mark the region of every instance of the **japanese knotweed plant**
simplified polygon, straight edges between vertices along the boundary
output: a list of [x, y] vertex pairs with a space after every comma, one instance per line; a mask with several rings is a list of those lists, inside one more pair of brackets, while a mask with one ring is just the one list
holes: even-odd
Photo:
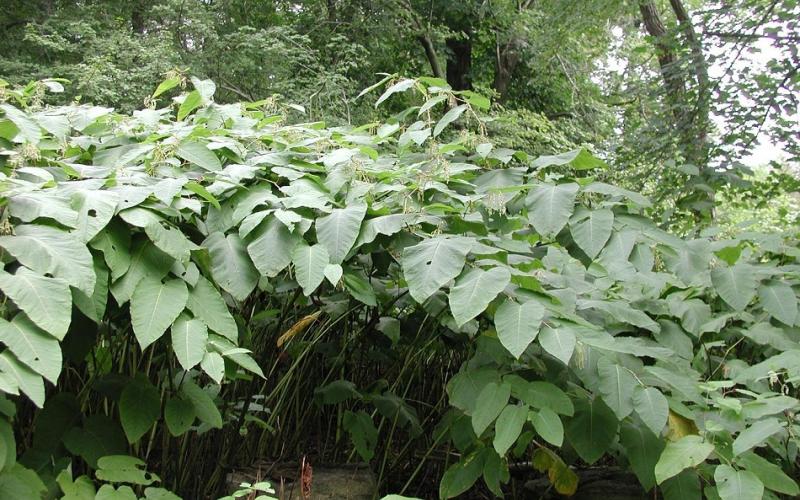
[[[604, 457], [630, 467], [646, 490], [658, 487], [666, 498], [752, 498], [797, 495], [797, 382], [800, 372], [797, 289], [800, 284], [796, 235], [745, 233], [722, 241], [711, 231], [692, 241], [674, 237], [645, 217], [647, 198], [593, 179], [593, 172], [609, 167], [584, 149], [533, 159], [521, 152], [494, 147], [484, 134], [489, 101], [473, 92], [453, 92], [443, 81], [429, 78], [401, 79], [391, 75], [365, 92], [385, 87], [375, 106], [400, 93], [416, 92], [419, 104], [378, 123], [356, 128], [289, 122], [275, 101], [221, 105], [213, 102], [214, 83], [192, 78], [193, 90], [165, 100], [182, 83], [178, 77], [164, 82], [151, 97], [155, 106], [126, 115], [89, 105], [38, 108], [27, 104], [25, 91], [4, 90], [0, 119], [2, 218], [0, 289], [6, 299], [0, 324], [0, 412], [0, 496], [9, 493], [94, 498], [96, 485], [87, 475], [72, 480], [72, 466], [93, 473], [97, 481], [135, 486], [101, 485], [129, 498], [167, 498], [167, 490], [148, 486], [160, 479], [140, 468], [166, 452], [168, 439], [235, 425], [235, 404], [218, 396], [222, 386], [264, 375], [250, 353], [248, 305], [265, 297], [304, 300], [307, 317], [282, 327], [281, 346], [323, 316], [331, 320], [358, 307], [364, 325], [394, 337], [407, 335], [407, 319], [419, 313], [467, 342], [469, 359], [446, 386], [450, 409], [435, 429], [421, 429], [412, 404], [390, 394], [361, 393], [344, 379], [318, 389], [324, 403], [372, 405], [399, 425], [449, 441], [460, 458], [446, 470], [440, 485], [441, 498], [457, 497], [480, 480], [498, 497], [509, 480], [509, 460], [522, 460], [547, 473], [557, 492], [574, 493], [579, 478], [567, 464], [595, 464]], [[341, 421], [360, 457], [371, 460], [378, 440], [372, 412], [352, 406]], [[21, 394], [40, 407], [32, 437], [13, 432], [32, 416]], [[79, 389], [75, 395], [59, 389], [66, 380]], [[40, 84], [58, 91], [58, 81]]]

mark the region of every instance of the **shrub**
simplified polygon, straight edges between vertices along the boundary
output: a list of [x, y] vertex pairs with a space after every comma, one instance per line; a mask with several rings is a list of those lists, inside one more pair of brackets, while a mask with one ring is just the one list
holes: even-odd
[[[470, 92], [453, 92], [440, 79], [385, 79], [380, 102], [413, 89], [421, 103], [376, 126], [330, 129], [322, 122], [286, 124], [278, 102], [215, 105], [213, 82], [193, 79], [194, 90], [165, 100], [180, 81], [165, 81], [152, 97], [167, 106], [121, 115], [92, 105], [28, 108], [26, 92], [6, 89], [0, 124], [4, 221], [0, 289], [7, 298], [0, 326], [1, 443], [0, 491], [37, 496], [44, 490], [94, 495], [95, 484], [87, 475], [73, 479], [72, 468], [94, 474], [101, 491], [160, 499], [170, 494], [155, 483], [189, 492], [182, 461], [189, 435], [230, 431], [212, 445], [235, 448], [250, 419], [272, 428], [281, 417], [262, 405], [266, 389], [257, 354], [298, 343], [314, 344], [327, 335], [380, 331], [394, 343], [429, 330], [451, 342], [466, 360], [446, 388], [450, 408], [433, 431], [421, 423], [413, 403], [394, 393], [392, 384], [359, 389], [343, 378], [318, 387], [317, 400], [343, 409], [340, 421], [362, 459], [371, 460], [378, 445], [377, 415], [393, 432], [433, 436], [432, 447], [449, 440], [460, 458], [441, 477], [440, 496], [447, 499], [468, 490], [480, 478], [499, 497], [513, 457], [529, 457], [561, 493], [574, 493], [578, 478], [566, 462], [597, 463], [604, 455], [628, 465], [648, 491], [657, 485], [668, 498], [717, 492], [721, 498], [754, 498], [766, 490], [795, 496], [798, 486], [783, 470], [794, 471], [798, 441], [796, 383], [799, 374], [797, 241], [771, 234], [747, 233], [725, 240], [676, 238], [641, 215], [650, 202], [640, 195], [592, 179], [606, 165], [583, 150], [537, 158], [451, 133], [455, 123], [482, 131], [487, 100]], [[255, 323], [266, 319], [274, 325], [272, 340], [254, 335]], [[304, 355], [297, 352], [275, 390], [285, 384]], [[219, 471], [230, 457], [225, 450], [212, 458]], [[42, 409], [33, 413], [20, 394]], [[316, 324], [315, 337], [301, 339]]]

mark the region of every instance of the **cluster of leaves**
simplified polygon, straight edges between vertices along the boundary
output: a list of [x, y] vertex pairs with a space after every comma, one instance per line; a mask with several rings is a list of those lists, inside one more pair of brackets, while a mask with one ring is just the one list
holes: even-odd
[[797, 112], [800, 78], [798, 74], [798, 17], [800, 13], [800, 4], [793, 0], [773, 2], [758, 0], [746, 0], [736, 4], [726, 5], [712, 4], [711, 8], [701, 14], [709, 53], [717, 54], [717, 64], [725, 70], [715, 85], [717, 92], [716, 113], [725, 119], [718, 148], [730, 159], [751, 154], [751, 149], [767, 136], [770, 143], [783, 149], [792, 162], [797, 163], [800, 150], [796, 133], [798, 122]]
[[[410, 334], [412, 314], [443, 326], [451, 337], [465, 340], [472, 355], [446, 387], [451, 408], [432, 434], [451, 441], [462, 457], [443, 474], [439, 496], [451, 498], [471, 488], [479, 478], [499, 497], [509, 479], [508, 460], [528, 456], [562, 493], [574, 493], [578, 480], [568, 463], [595, 463], [607, 454], [630, 466], [646, 490], [658, 485], [667, 498], [692, 498], [704, 493], [727, 499], [798, 493], [798, 486], [783, 470], [793, 471], [798, 445], [796, 382], [800, 374], [797, 241], [749, 232], [730, 239], [677, 239], [641, 215], [650, 202], [639, 194], [595, 180], [606, 164], [582, 149], [538, 158], [452, 133], [454, 125], [485, 127], [481, 114], [490, 101], [470, 91], [454, 91], [441, 79], [388, 77], [363, 93], [386, 86], [376, 105], [412, 89], [422, 100], [383, 123], [356, 128], [331, 128], [320, 122], [286, 125], [271, 101], [221, 105], [214, 102], [215, 83], [193, 78], [193, 91], [166, 99], [179, 85], [177, 78], [161, 84], [151, 99], [166, 105], [123, 115], [95, 106], [28, 107], [24, 91], [0, 107], [4, 231], [0, 288], [7, 299], [0, 331], [0, 389], [5, 395], [1, 437], [6, 449], [0, 488], [51, 468], [54, 476], [74, 463], [86, 464], [99, 480], [129, 482], [101, 471], [122, 468], [125, 478], [142, 473], [141, 463], [118, 455], [151, 456], [156, 428], [178, 437], [224, 427], [227, 401], [216, 399], [223, 385], [264, 375], [245, 347], [249, 336], [246, 303], [266, 297], [303, 302], [310, 312], [277, 340], [284, 345], [324, 314], [333, 329], [337, 319], [356, 309], [363, 325], [395, 338]], [[411, 404], [385, 391], [365, 397], [342, 379], [317, 392], [324, 403], [337, 404], [356, 396], [413, 433], [423, 431]], [[16, 464], [12, 397], [21, 393], [43, 409], [37, 413], [36, 437]], [[358, 453], [369, 461], [379, 435], [369, 411], [346, 411], [342, 419]], [[64, 379], [62, 357], [90, 361], [89, 379], [77, 396], [44, 387]], [[128, 356], [135, 371], [126, 377], [110, 361], [112, 353]], [[83, 409], [94, 391], [102, 396], [91, 415]], [[83, 319], [98, 324], [96, 339], [82, 329]]]
[[800, 189], [800, 182], [789, 169], [756, 169], [752, 175], [745, 177], [743, 185], [731, 184], [720, 190], [715, 208], [717, 224], [733, 233], [743, 228], [765, 232], [784, 232], [797, 228], [800, 221], [800, 202], [796, 194]]
[[[323, 36], [309, 36], [300, 15], [292, 5], [276, 7], [275, 2], [259, 2], [258, 8], [241, 1], [214, 3], [173, 0], [158, 2], [142, 0], [134, 2], [99, 1], [88, 4], [82, 2], [12, 1], [0, 16], [0, 21], [7, 35], [1, 43], [0, 58], [4, 78], [16, 84], [54, 76], [69, 79], [72, 83], [62, 95], [50, 100], [61, 103], [68, 99], [80, 100], [130, 113], [142, 106], [154, 87], [174, 68], [189, 68], [193, 74], [214, 78], [219, 84], [217, 99], [221, 102], [260, 98], [279, 93], [295, 103], [302, 99], [311, 112], [323, 112], [344, 122], [348, 117], [343, 102], [370, 82], [364, 79], [366, 51], [358, 40], [347, 40], [326, 30]], [[337, 61], [330, 60], [331, 54], [337, 54]]]

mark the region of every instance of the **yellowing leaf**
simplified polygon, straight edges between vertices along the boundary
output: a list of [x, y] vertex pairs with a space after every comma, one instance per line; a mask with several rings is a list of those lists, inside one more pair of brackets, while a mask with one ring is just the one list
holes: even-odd
[[280, 347], [298, 334], [302, 332], [313, 322], [318, 318], [322, 311], [318, 311], [304, 317], [298, 321], [278, 338], [277, 343], [277, 347]]
[[548, 477], [552, 485], [555, 487], [556, 491], [562, 495], [570, 496], [574, 494], [577, 490], [579, 480], [577, 475], [565, 464], [560, 459], [548, 470]]
[[543, 447], [535, 450], [532, 462], [535, 469], [541, 472], [547, 471], [548, 478], [551, 483], [559, 494], [569, 496], [573, 495], [577, 490], [579, 478], [553, 451]]
[[698, 433], [698, 429], [693, 422], [670, 410], [668, 416], [668, 426], [669, 430], [667, 436], [668, 439], [672, 441], [676, 441], [685, 436]]

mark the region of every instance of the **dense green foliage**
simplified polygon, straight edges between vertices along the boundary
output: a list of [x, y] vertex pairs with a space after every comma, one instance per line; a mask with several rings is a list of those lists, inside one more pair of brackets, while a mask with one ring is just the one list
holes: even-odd
[[[308, 119], [335, 124], [360, 124], [387, 117], [354, 96], [380, 73], [426, 74], [445, 79], [455, 90], [473, 90], [495, 98], [495, 143], [535, 154], [555, 154], [581, 145], [614, 162], [607, 181], [645, 193], [655, 201], [651, 214], [677, 232], [690, 235], [698, 225], [712, 225], [716, 193], [732, 183], [747, 190], [749, 171], [740, 163], [761, 142], [783, 148], [796, 167], [798, 86], [797, 21], [800, 9], [796, 0], [745, 0], [733, 3], [714, 0], [595, 0], [577, 3], [571, 0], [434, 1], [424, 0], [170, 0], [156, 2], [152, 0], [10, 0], [0, 15], [0, 78], [22, 86], [33, 80], [56, 77], [71, 80], [64, 97], [129, 112], [147, 105], [150, 93], [166, 76], [194, 74], [217, 82], [217, 102], [253, 101], [276, 94], [306, 107]], [[385, 109], [398, 112], [407, 103], [397, 102]]]
[[[4, 458], [0, 489], [6, 495], [94, 498], [114, 489], [125, 498], [173, 498], [159, 484], [190, 497], [221, 493], [223, 473], [307, 421], [310, 400], [350, 437], [354, 452], [364, 460], [400, 463], [408, 446], [455, 449], [461, 457], [441, 474], [440, 497], [458, 496], [479, 481], [501, 497], [511, 461], [527, 456], [560, 492], [573, 492], [579, 479], [566, 463], [595, 463], [603, 457], [629, 466], [646, 490], [657, 486], [667, 498], [688, 498], [702, 491], [725, 499], [754, 497], [755, 493], [796, 495], [798, 380], [800, 353], [796, 288], [800, 272], [796, 234], [742, 233], [724, 240], [710, 233], [684, 241], [642, 217], [650, 202], [641, 195], [595, 180], [609, 167], [583, 149], [535, 158], [482, 140], [489, 100], [469, 91], [454, 91], [441, 79], [392, 79], [382, 82], [376, 106], [402, 99], [417, 104], [383, 123], [362, 127], [328, 127], [322, 122], [287, 124], [277, 101], [216, 105], [212, 81], [192, 79], [192, 89], [177, 96], [179, 78], [165, 81], [150, 102], [164, 104], [125, 115], [89, 105], [38, 108], [29, 104], [38, 86], [8, 93], [0, 125], [4, 163], [1, 289], [6, 297], [0, 358]], [[408, 392], [407, 375], [448, 352], [456, 353], [437, 369], [448, 382], [426, 409]], [[425, 460], [407, 471], [396, 489], [425, 495], [413, 481]], [[311, 389], [291, 390], [302, 370], [320, 370]], [[368, 386], [354, 383], [360, 368], [379, 369]], [[57, 81], [41, 84], [60, 91]]]

